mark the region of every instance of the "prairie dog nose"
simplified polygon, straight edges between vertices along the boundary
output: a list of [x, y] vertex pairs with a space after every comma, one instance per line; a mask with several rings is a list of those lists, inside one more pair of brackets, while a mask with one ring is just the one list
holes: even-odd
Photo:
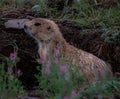
[[24, 29], [27, 29], [27, 27], [28, 26], [24, 25]]

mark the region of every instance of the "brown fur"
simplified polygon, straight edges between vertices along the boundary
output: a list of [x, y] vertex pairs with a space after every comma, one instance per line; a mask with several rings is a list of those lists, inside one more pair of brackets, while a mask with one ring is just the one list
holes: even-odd
[[[113, 75], [112, 74], [110, 69], [105, 62], [93, 55], [80, 49], [76, 48], [68, 43], [66, 41], [63, 37], [57, 25], [52, 21], [47, 19], [40, 18], [36, 18], [31, 21], [27, 22], [25, 27], [25, 31], [31, 35], [31, 36], [37, 40], [39, 48], [38, 52], [40, 56], [40, 58], [42, 58], [47, 59], [45, 58], [50, 56], [49, 51], [51, 51], [53, 55], [55, 54], [54, 51], [57, 47], [60, 51], [60, 53], [64, 54], [65, 58], [69, 59], [71, 58], [73, 59], [73, 63], [77, 66], [81, 66], [80, 65], [81, 62], [83, 65], [81, 70], [80, 73], [81, 74], [86, 77], [86, 80], [90, 82], [93, 81], [91, 82], [95, 81], [95, 76], [98, 75], [102, 78], [105, 79], [109, 76]], [[37, 24], [39, 23], [39, 25], [37, 26], [34, 25]], [[97, 74], [95, 73], [97, 70]]]

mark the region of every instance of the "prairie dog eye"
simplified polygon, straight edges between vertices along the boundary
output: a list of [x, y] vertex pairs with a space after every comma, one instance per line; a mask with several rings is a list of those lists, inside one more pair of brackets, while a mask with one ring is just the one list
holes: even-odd
[[42, 24], [37, 22], [33, 25], [38, 26], [40, 26]]

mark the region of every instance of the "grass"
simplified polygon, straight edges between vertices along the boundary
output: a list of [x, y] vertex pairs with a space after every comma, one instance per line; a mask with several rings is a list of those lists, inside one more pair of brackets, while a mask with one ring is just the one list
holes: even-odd
[[0, 9], [2, 7], [4, 0], [0, 0]]
[[[47, 4], [47, 0], [36, 0], [37, 1], [29, 1], [34, 3], [32, 4], [35, 6], [31, 6], [28, 8], [35, 11], [39, 14], [37, 16], [41, 15], [38, 13], [41, 13], [47, 16], [48, 14], [48, 17], [55, 18], [61, 18], [63, 19], [70, 18], [74, 20], [79, 21], [77, 22], [81, 25], [80, 26], [90, 27], [88, 26], [93, 27], [95, 26], [93, 25], [102, 26], [106, 26], [108, 28], [114, 26], [118, 26], [120, 25], [119, 21], [120, 15], [120, 10], [119, 12], [120, 6], [119, 2], [116, 6], [115, 6], [107, 8], [103, 8], [103, 7], [96, 6], [93, 4], [86, 3], [84, 0], [80, 0], [79, 2], [76, 0], [74, 0], [74, 3], [70, 7], [68, 6], [64, 7], [66, 8], [62, 10], [64, 11], [59, 11], [57, 8], [57, 4], [56, 2], [58, 1], [52, 2], [53, 5], [48, 6]], [[16, 2], [17, 7], [19, 8], [21, 5], [21, 7], [25, 6], [25, 0], [16, 0]], [[3, 1], [5, 0], [0, 0], [0, 4], [2, 8], [3, 7], [5, 6], [4, 2], [8, 0]], [[62, 1], [65, 5], [65, 1], [60, 0]], [[10, 0], [11, 3], [15, 3], [15, 2], [11, 2]]]
[[94, 22], [96, 26], [97, 25], [103, 26], [103, 25], [107, 27], [107, 28], [110, 27], [115, 26], [119, 26], [120, 24], [118, 20], [119, 20], [120, 15], [120, 11], [117, 9], [120, 9], [120, 4], [117, 4], [117, 6], [110, 8], [112, 7], [108, 8], [100, 8], [100, 7], [96, 9], [93, 5], [85, 4], [81, 5], [83, 4], [78, 5], [78, 7], [79, 13], [75, 16], [72, 18], [76, 19], [81, 22], [81, 24], [86, 26], [86, 25], [85, 23], [88, 22], [90, 23], [88, 24], [87, 25], [90, 26], [93, 24], [90, 22]]
[[100, 36], [104, 39], [104, 41], [107, 43], [111, 43], [109, 44], [114, 43], [116, 43], [120, 41], [120, 29], [118, 28], [113, 28], [115, 27], [111, 28], [104, 28], [103, 30], [104, 32], [105, 33]]
[[111, 96], [113, 98], [115, 96], [119, 96], [120, 90], [119, 91], [120, 87], [120, 82], [114, 79], [109, 79], [111, 80], [107, 80], [103, 82], [98, 82], [100, 83], [86, 85], [85, 90], [81, 91], [80, 97], [82, 98], [83, 96], [87, 96], [87, 98], [92, 99], [94, 99], [95, 96], [96, 98], [96, 96], [100, 99], [108, 98], [109, 99]]
[[16, 98], [19, 94], [24, 94], [25, 91], [24, 91], [21, 81], [20, 82], [18, 78], [21, 74], [21, 71], [17, 69], [16, 65], [19, 60], [19, 58], [15, 55], [17, 55], [16, 53], [12, 53], [11, 52], [10, 57], [0, 56], [0, 99], [12, 99]]

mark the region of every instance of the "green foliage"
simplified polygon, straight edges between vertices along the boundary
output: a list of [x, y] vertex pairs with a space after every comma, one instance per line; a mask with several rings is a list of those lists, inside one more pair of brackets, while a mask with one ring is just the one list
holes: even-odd
[[110, 43], [115, 43], [120, 41], [120, 30], [119, 29], [110, 28], [102, 30], [104, 31], [104, 33], [101, 37], [103, 38], [105, 42]]
[[34, 6], [32, 7], [32, 11], [33, 10], [39, 13], [39, 12], [42, 13], [46, 14], [47, 13], [47, 9], [46, 0], [36, 0], [36, 2]]
[[25, 0], [16, 0], [17, 7], [23, 7], [25, 2]]
[[[119, 21], [120, 13], [119, 8], [120, 10], [120, 4], [117, 5], [111, 8], [112, 7], [108, 8], [104, 8], [100, 7], [95, 8], [95, 6], [91, 4], [87, 3], [86, 4], [84, 0], [79, 1], [81, 2], [75, 4], [76, 8], [77, 9], [79, 13], [75, 16], [73, 16], [73, 19], [79, 20], [77, 21], [81, 24], [79, 25], [86, 26], [90, 26], [91, 28], [91, 24], [94, 29], [94, 26], [101, 26], [103, 24], [107, 27], [118, 26], [120, 25]], [[84, 24], [87, 22], [89, 24]]]
[[45, 11], [46, 9], [46, 0], [37, 0], [36, 3], [40, 5], [40, 7], [41, 11]]
[[106, 80], [108, 81], [101, 82], [94, 84], [87, 85], [83, 91], [81, 91], [81, 96], [79, 97], [83, 97], [83, 96], [90, 99], [95, 99], [93, 98], [98, 96], [99, 98], [100, 99], [104, 99], [105, 97], [109, 98], [115, 96], [119, 96], [120, 90], [120, 82], [114, 79], [110, 79], [112, 80]]
[[16, 64], [19, 60], [20, 59], [16, 56], [13, 56], [16, 54], [11, 53], [11, 55], [12, 56], [8, 57], [3, 56], [5, 57], [0, 57], [0, 99], [12, 99], [16, 97], [20, 94], [23, 94], [24, 92], [23, 88], [20, 81], [19, 82], [18, 77], [20, 76], [20, 72], [18, 69], [17, 71]]
[[0, 0], [0, 9], [3, 5], [4, 0]]

